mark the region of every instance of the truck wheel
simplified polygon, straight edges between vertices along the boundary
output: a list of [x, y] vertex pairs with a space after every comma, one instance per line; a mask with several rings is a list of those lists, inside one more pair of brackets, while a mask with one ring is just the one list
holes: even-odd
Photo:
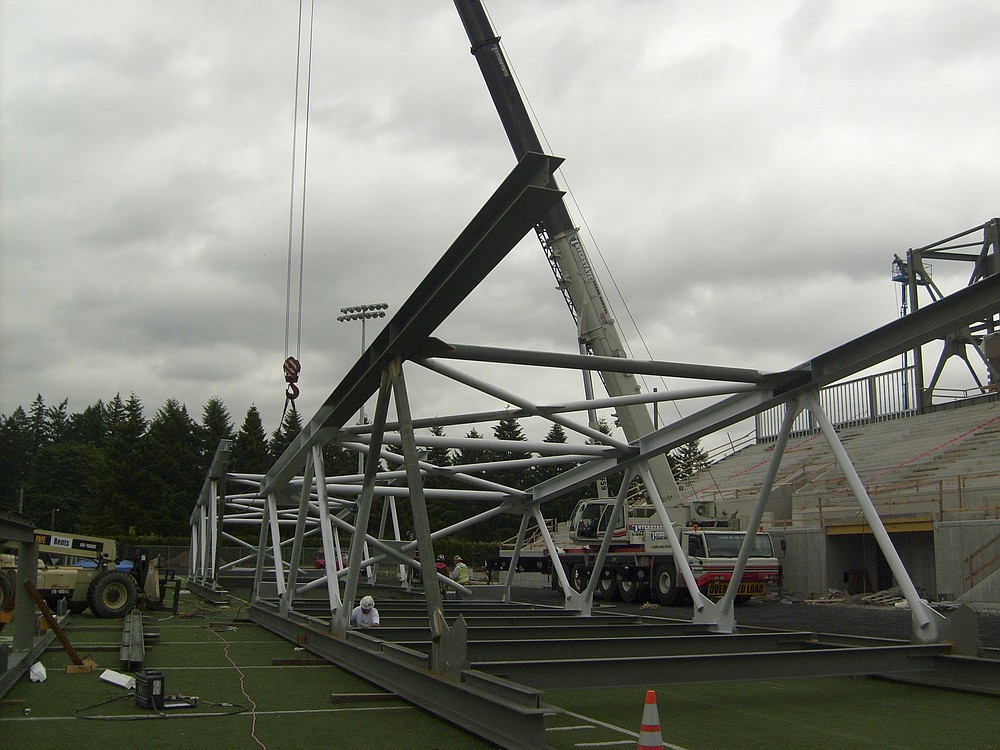
[[639, 586], [638, 582], [621, 579], [616, 583], [616, 590], [620, 601], [627, 603], [631, 603], [637, 600], [639, 592]]
[[572, 589], [577, 592], [581, 592], [586, 588], [589, 578], [585, 566], [574, 566], [569, 570], [568, 577]]
[[675, 570], [672, 564], [662, 564], [655, 567], [652, 583], [652, 591], [654, 599], [660, 604], [666, 606], [674, 605], [677, 597], [676, 580]]
[[14, 608], [15, 600], [15, 584], [12, 576], [6, 573], [0, 573], [0, 611], [9, 611]]
[[88, 600], [90, 607], [96, 616], [104, 618], [122, 618], [132, 610], [136, 603], [138, 594], [135, 580], [128, 574], [116, 571], [107, 571], [94, 579], [88, 590]]
[[603, 575], [598, 581], [595, 590], [595, 596], [606, 601], [613, 601], [616, 593], [616, 588], [614, 579]]

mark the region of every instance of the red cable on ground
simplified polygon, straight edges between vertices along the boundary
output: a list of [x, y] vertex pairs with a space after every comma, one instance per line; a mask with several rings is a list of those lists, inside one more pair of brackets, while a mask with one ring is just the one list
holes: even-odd
[[258, 745], [265, 750], [267, 750], [266, 746], [256, 735], [256, 723], [257, 715], [255, 702], [245, 689], [245, 675], [229, 655], [229, 643], [217, 630], [210, 630], [225, 644], [224, 653], [225, 657], [237, 672], [240, 678], [240, 688], [242, 693], [249, 703], [251, 707], [250, 713], [252, 718], [251, 729], [251, 736]]

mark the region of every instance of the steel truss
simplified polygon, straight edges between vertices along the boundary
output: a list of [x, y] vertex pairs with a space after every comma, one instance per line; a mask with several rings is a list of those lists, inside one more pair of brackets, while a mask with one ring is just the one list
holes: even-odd
[[[1000, 275], [987, 276], [945, 299], [783, 372], [449, 344], [431, 337], [435, 330], [535, 224], [562, 193], [549, 186], [558, 158], [529, 153], [514, 169], [265, 475], [239, 474], [228, 466], [230, 444], [222, 442], [192, 514], [189, 583], [208, 596], [223, 594], [220, 578], [228, 568], [254, 562], [251, 616], [260, 623], [461, 726], [509, 747], [543, 747], [545, 708], [537, 692], [497, 676], [506, 675], [539, 687], [600, 685], [599, 673], [630, 674], [642, 684], [695, 679], [706, 669], [718, 678], [915, 671], [923, 676], [943, 651], [975, 657], [976, 640], [922, 601], [817, 398], [818, 389], [997, 312], [1000, 307]], [[509, 602], [517, 551], [503, 585], [464, 587], [435, 573], [435, 541], [502, 515], [520, 516], [518, 548], [532, 519], [545, 539], [565, 598], [564, 616], [577, 623], [610, 623], [592, 612], [593, 594], [610, 541], [610, 528], [585, 591], [573, 590], [542, 516], [543, 504], [614, 474], [643, 477], [690, 591], [698, 590], [665, 505], [648, 477], [651, 458], [780, 404], [787, 411], [748, 529], [759, 526], [795, 416], [806, 408], [819, 423], [910, 606], [916, 655], [895, 644], [853, 649], [808, 647], [780, 660], [760, 655], [728, 662], [687, 660], [683, 669], [641, 656], [644, 667], [623, 669], [556, 656], [542, 669], [532, 657], [504, 659], [501, 668], [472, 668], [469, 614], [444, 603], [443, 589], [451, 589], [480, 606], [485, 598]], [[613, 371], [692, 379], [694, 386], [680, 391], [540, 404], [449, 364], [462, 361], [517, 367]], [[381, 590], [405, 594], [411, 569], [423, 580], [421, 611], [405, 643], [373, 638], [349, 630], [349, 615], [361, 590], [375, 582], [366, 574], [385, 561], [399, 567], [398, 579]], [[718, 396], [713, 404], [628, 444], [589, 427], [587, 410], [637, 403]], [[411, 364], [434, 376], [438, 389], [462, 385], [513, 408], [414, 418], [404, 371]], [[565, 444], [417, 435], [416, 429], [474, 424], [510, 416], [539, 418], [562, 426], [573, 439]], [[728, 592], [717, 603], [695, 593], [691, 624], [702, 636], [741, 638], [733, 609], [736, 587], [752, 547], [753, 535], [747, 533]], [[427, 461], [425, 448], [528, 452], [531, 460], [442, 467]], [[555, 477], [525, 490], [490, 480], [490, 472], [543, 463], [567, 467]], [[428, 496], [464, 502], [477, 510], [446, 528], [431, 529], [425, 508]], [[329, 477], [322, 456], [327, 444], [347, 448], [366, 457], [364, 473]], [[397, 522], [387, 529], [392, 497], [410, 502], [414, 538], [401, 539]], [[317, 578], [303, 564], [304, 539], [320, 535], [326, 566]], [[221, 539], [245, 546], [248, 556], [223, 567], [216, 563]], [[348, 421], [374, 393], [378, 401], [371, 425], [349, 426]], [[256, 548], [224, 530], [225, 526], [260, 526]], [[450, 476], [461, 489], [435, 490], [423, 486], [427, 476]], [[379, 500], [384, 503], [380, 532], [370, 533], [370, 520]], [[740, 651], [737, 639], [724, 652]]]

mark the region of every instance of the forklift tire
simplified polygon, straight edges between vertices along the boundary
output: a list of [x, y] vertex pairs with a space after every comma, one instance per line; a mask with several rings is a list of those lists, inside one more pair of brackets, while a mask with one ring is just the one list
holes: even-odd
[[84, 600], [85, 601], [69, 601], [67, 606], [70, 613], [76, 615], [82, 614], [88, 608], [88, 602]]
[[89, 606], [96, 616], [103, 618], [122, 618], [130, 612], [136, 604], [138, 596], [138, 589], [135, 580], [128, 574], [117, 571], [107, 571], [96, 577], [92, 582], [88, 591], [88, 598]]
[[0, 611], [9, 611], [14, 608], [15, 600], [15, 583], [12, 575], [5, 573], [0, 573]]

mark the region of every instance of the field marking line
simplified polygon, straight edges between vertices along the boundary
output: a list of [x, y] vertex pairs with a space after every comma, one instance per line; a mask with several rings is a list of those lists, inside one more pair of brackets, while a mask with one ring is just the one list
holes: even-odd
[[[583, 721], [591, 722], [597, 725], [621, 733], [638, 741], [639, 733], [587, 716], [582, 715], [564, 709], [565, 714]], [[664, 741], [663, 746], [672, 750], [690, 750], [687, 748]]]

